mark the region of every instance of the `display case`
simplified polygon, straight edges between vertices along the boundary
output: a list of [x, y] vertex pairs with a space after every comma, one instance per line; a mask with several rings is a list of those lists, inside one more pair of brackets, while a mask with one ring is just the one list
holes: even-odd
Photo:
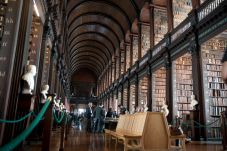
[[223, 33], [207, 41], [201, 45], [202, 57], [203, 78], [204, 88], [204, 100], [205, 98], [206, 122], [208, 124], [210, 124], [210, 128], [207, 129], [207, 132], [208, 138], [213, 139], [221, 139], [220, 124], [220, 118], [221, 112], [226, 110], [227, 108], [227, 86], [223, 81], [221, 77], [221, 73], [222, 65], [221, 60], [225, 49], [227, 45], [227, 36], [226, 32], [223, 32]]
[[173, 107], [174, 113], [173, 111], [174, 115], [177, 115], [184, 119], [187, 119], [187, 114], [189, 117], [190, 113], [190, 109], [191, 110], [193, 109], [190, 107], [191, 97], [192, 93], [193, 95], [193, 89], [192, 70], [192, 57], [190, 53], [187, 53], [182, 56], [178, 58], [174, 61], [173, 62], [172, 66], [173, 74], [172, 79], [173, 77], [173, 103], [174, 109]]
[[188, 15], [188, 14], [192, 9], [192, 4], [191, 0], [173, 0], [173, 5], [172, 3], [173, 11], [173, 20], [174, 28], [178, 26]]
[[144, 107], [145, 104], [147, 104], [148, 85], [148, 80], [147, 76], [142, 77], [139, 81], [138, 96], [138, 106], [140, 107]]
[[138, 35], [133, 35], [133, 49], [132, 54], [133, 52], [132, 58], [133, 56], [132, 60], [132, 64], [133, 66], [138, 59]]
[[154, 8], [154, 43], [155, 45], [165, 37], [163, 36], [167, 33], [168, 29], [168, 25], [167, 10], [163, 9]]
[[130, 92], [129, 107], [129, 111], [132, 115], [135, 109], [135, 94], [136, 96], [135, 92], [136, 94], [135, 89], [135, 85], [136, 84], [132, 83], [130, 85]]
[[147, 52], [150, 48], [150, 25], [148, 25], [142, 24], [141, 27], [141, 57], [143, 57]]
[[153, 101], [152, 106], [152, 111], [160, 111], [161, 109], [162, 103], [165, 102], [166, 102], [166, 69], [164, 67], [160, 67], [162, 68], [156, 70], [156, 71], [153, 72], [152, 77], [152, 103]]

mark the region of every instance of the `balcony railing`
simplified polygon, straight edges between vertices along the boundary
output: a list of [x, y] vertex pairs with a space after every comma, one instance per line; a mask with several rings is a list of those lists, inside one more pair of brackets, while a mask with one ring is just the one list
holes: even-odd
[[166, 48], [166, 42], [165, 38], [163, 39], [155, 46], [154, 47], [152, 53], [152, 57], [159, 53], [165, 46]]
[[224, 0], [208, 0], [206, 1], [202, 4], [198, 10], [198, 21], [201, 21], [203, 19], [218, 7]]
[[149, 50], [148, 53], [142, 57], [140, 61], [139, 62], [139, 67], [140, 67], [146, 63], [149, 59]]
[[191, 22], [189, 17], [188, 17], [176, 27], [171, 34], [171, 42], [173, 42], [179, 37], [188, 29], [191, 27]]

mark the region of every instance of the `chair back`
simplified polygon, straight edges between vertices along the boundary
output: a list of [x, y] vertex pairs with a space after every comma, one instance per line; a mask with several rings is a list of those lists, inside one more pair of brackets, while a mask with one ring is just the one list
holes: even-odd
[[117, 124], [116, 131], [119, 131], [123, 130], [126, 118], [126, 115], [120, 115], [119, 119]]
[[145, 150], [149, 150], [153, 149], [158, 150], [165, 150], [170, 148], [170, 135], [168, 126], [166, 118], [163, 113], [159, 112], [148, 112], [147, 115], [145, 126], [144, 128], [142, 141], [143, 145], [142, 145]]
[[147, 112], [142, 112], [144, 113], [138, 113], [134, 114], [134, 121], [132, 127], [132, 133], [136, 135], [142, 135], [143, 133], [144, 128], [146, 120], [147, 114]]

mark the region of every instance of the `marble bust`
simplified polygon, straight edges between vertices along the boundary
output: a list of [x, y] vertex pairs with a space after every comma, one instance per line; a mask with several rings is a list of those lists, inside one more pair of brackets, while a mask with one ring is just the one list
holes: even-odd
[[168, 107], [164, 101], [161, 108], [161, 112], [163, 112], [165, 116], [168, 116], [169, 112]]
[[146, 112], [148, 111], [147, 103], [144, 103], [144, 107], [143, 111]]
[[49, 88], [49, 85], [44, 85], [41, 92], [42, 97], [40, 98], [42, 98], [41, 103], [45, 103], [46, 101]]
[[195, 107], [198, 103], [199, 102], [195, 99], [195, 95], [191, 95], [191, 101], [190, 106], [193, 110]]
[[32, 90], [34, 90], [34, 78], [36, 74], [36, 66], [34, 65], [28, 65], [27, 72], [22, 76], [23, 84], [22, 90], [22, 94], [32, 94]]

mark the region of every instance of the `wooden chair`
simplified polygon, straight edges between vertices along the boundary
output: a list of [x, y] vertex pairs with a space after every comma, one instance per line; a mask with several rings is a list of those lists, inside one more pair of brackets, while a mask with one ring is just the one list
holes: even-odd
[[107, 139], [109, 136], [109, 144], [112, 138], [112, 133], [120, 131], [123, 131], [124, 127], [124, 125], [125, 125], [127, 121], [124, 120], [126, 120], [126, 116], [128, 115], [121, 115], [119, 118], [117, 126], [115, 131], [107, 129], [105, 129], [105, 146], [107, 143]]
[[[170, 136], [170, 133], [166, 118], [163, 113], [159, 112], [148, 112], [146, 118], [144, 126], [145, 127], [140, 129], [142, 130], [143, 128], [142, 136], [140, 135], [136, 136], [132, 135], [124, 135], [124, 139], [125, 151], [133, 149], [142, 150], [150, 150], [148, 151], [155, 150], [162, 150], [162, 151], [166, 150], [170, 150], [178, 148], [183, 150], [185, 151], [186, 150], [185, 145], [185, 137], [184, 135], [176, 136]], [[182, 146], [178, 147], [172, 147], [171, 144], [171, 140], [173, 139], [178, 139], [182, 140]], [[130, 143], [130, 140], [139, 140], [138, 143]]]
[[[128, 150], [128, 145], [126, 144], [139, 144], [140, 142], [141, 137], [143, 133], [145, 123], [146, 119], [147, 113], [138, 113], [131, 115], [127, 118], [129, 118], [128, 123], [125, 127], [124, 131], [119, 132], [114, 134], [114, 137], [116, 137], [116, 142], [115, 147], [117, 147], [117, 143], [122, 141], [124, 145], [124, 150]], [[126, 136], [128, 137], [125, 137]]]

